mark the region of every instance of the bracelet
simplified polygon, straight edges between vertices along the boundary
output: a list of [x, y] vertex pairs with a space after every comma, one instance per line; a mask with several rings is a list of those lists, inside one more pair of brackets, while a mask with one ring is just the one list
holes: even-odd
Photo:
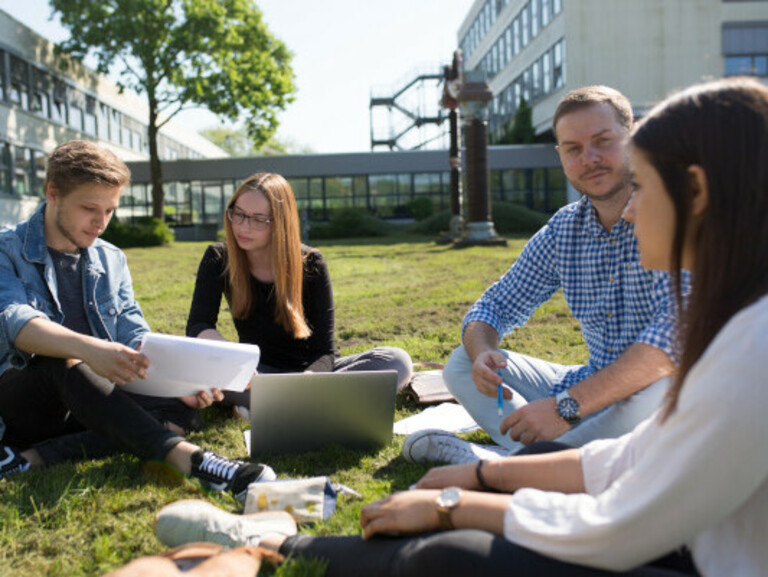
[[477, 479], [481, 489], [485, 491], [494, 492], [496, 491], [488, 485], [486, 481], [482, 472], [482, 468], [486, 461], [482, 459], [478, 461], [475, 471]]

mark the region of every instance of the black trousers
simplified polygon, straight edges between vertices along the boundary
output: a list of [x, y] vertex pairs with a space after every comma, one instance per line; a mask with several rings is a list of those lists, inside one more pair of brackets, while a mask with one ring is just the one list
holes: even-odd
[[98, 458], [119, 452], [129, 452], [143, 460], [162, 460], [169, 451], [184, 439], [163, 426], [163, 422], [174, 422], [186, 430], [200, 423], [196, 412], [177, 400], [131, 395], [97, 374], [83, 362], [69, 368], [65, 359], [35, 356], [26, 368], [19, 370], [8, 370], [0, 376], [0, 415], [7, 428], [1, 443], [23, 450], [33, 448], [38, 452], [46, 465], [86, 458]]
[[[576, 577], [621, 575], [629, 577], [677, 577], [698, 575], [689, 554], [685, 552], [671, 554], [642, 567], [623, 573], [615, 573], [559, 561], [514, 544], [502, 537], [481, 530], [455, 530], [439, 533], [432, 533], [403, 538], [389, 537], [376, 537], [366, 542], [359, 536], [339, 537], [317, 537], [302, 535], [288, 538], [281, 548], [280, 553], [324, 560], [328, 562], [326, 577], [351, 577], [362, 575], [369, 577], [456, 577], [505, 575], [527, 577]], [[544, 441], [527, 446], [516, 454], [538, 454], [570, 449], [568, 445], [553, 441]]]

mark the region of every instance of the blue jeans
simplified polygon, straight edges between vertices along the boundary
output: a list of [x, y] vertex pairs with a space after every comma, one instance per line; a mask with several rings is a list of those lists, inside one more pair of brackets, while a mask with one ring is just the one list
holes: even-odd
[[[460, 346], [454, 350], [445, 367], [443, 376], [448, 389], [482, 428], [498, 444], [513, 452], [520, 450], [523, 445], [500, 433], [499, 428], [504, 417], [529, 402], [553, 396], [552, 386], [560, 374], [571, 367], [500, 349], [507, 359], [507, 368], [502, 370], [503, 382], [514, 391], [512, 401], [505, 401], [503, 416], [498, 415], [496, 398], [487, 397], [478, 391], [471, 377], [472, 363], [464, 347]], [[632, 430], [656, 411], [660, 405], [670, 382], [670, 378], [663, 378], [629, 397], [583, 419], [578, 425], [559, 437], [557, 441], [578, 447], [596, 439], [618, 437]]]

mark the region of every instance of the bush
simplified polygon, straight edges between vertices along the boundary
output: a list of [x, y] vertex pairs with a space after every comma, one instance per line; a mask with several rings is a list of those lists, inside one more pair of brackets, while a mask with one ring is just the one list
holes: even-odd
[[[504, 202], [492, 202], [492, 217], [495, 229], [500, 235], [525, 234], [531, 234], [535, 232], [545, 224], [549, 218], [547, 214], [531, 210], [525, 207], [516, 204]], [[408, 227], [409, 231], [417, 234], [436, 235], [449, 230], [451, 215], [451, 210], [445, 210], [436, 213], [424, 220], [413, 224]]]
[[173, 231], [165, 222], [155, 218], [145, 217], [138, 219], [132, 224], [122, 223], [115, 216], [101, 238], [121, 248], [157, 246], [170, 244], [174, 239]]
[[423, 221], [434, 214], [434, 204], [430, 198], [422, 197], [411, 199], [405, 206], [408, 214], [417, 221]]
[[549, 219], [551, 215], [529, 209], [520, 205], [506, 202], [496, 202], [492, 204], [492, 216], [495, 228], [498, 233], [502, 235], [517, 234], [532, 234], [541, 228]]
[[412, 224], [407, 227], [409, 231], [417, 234], [436, 235], [449, 230], [450, 222], [452, 215], [450, 210], [446, 209], [435, 213], [423, 220]]
[[334, 212], [327, 224], [313, 224], [309, 233], [310, 239], [332, 239], [389, 236], [393, 226], [373, 216], [364, 209], [358, 208], [344, 208]]

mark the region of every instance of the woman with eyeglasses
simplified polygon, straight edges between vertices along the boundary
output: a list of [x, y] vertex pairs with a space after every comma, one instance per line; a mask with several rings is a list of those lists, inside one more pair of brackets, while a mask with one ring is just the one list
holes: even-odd
[[[226, 242], [208, 246], [200, 264], [186, 330], [187, 336], [226, 341], [216, 328], [222, 295], [227, 299], [240, 342], [259, 345], [261, 352], [258, 372], [322, 372], [356, 370], [397, 370], [399, 390], [409, 381], [412, 369], [411, 358], [402, 348], [378, 347], [356, 355], [339, 358], [334, 337], [334, 305], [330, 278], [325, 261], [319, 251], [301, 244], [298, 213], [292, 189], [281, 175], [269, 173], [260, 173], [247, 178], [237, 189], [228, 203], [224, 219]], [[248, 408], [250, 394], [246, 393], [225, 392], [225, 401]]]

